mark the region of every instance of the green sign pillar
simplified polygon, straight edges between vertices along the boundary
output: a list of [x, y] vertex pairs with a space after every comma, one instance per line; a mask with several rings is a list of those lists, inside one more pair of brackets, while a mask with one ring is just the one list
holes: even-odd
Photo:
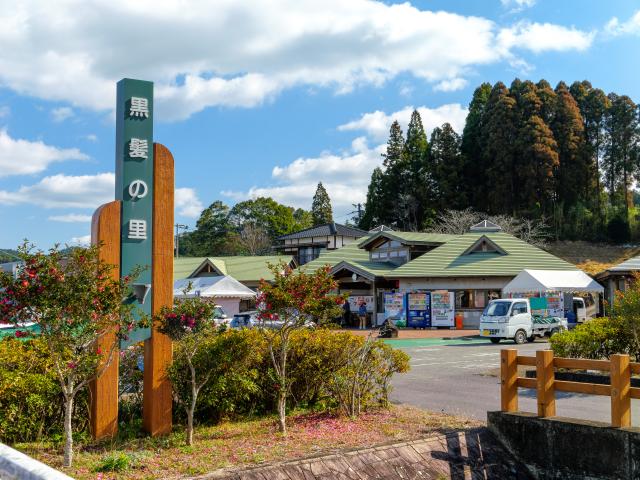
[[[116, 172], [115, 199], [122, 201], [121, 222], [121, 264], [120, 273], [123, 278], [139, 266], [146, 267], [140, 274], [135, 282], [134, 289], [141, 308], [146, 314], [151, 314], [152, 279], [153, 197], [153, 82], [122, 78], [117, 85], [116, 138]], [[122, 343], [121, 348], [151, 338], [151, 328], [143, 328], [130, 332], [128, 341]]]

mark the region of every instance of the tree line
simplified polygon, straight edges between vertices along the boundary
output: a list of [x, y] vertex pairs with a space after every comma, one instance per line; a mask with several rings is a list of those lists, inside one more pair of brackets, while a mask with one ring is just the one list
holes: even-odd
[[231, 207], [219, 200], [215, 201], [201, 213], [194, 230], [180, 235], [179, 246], [179, 254], [185, 256], [266, 255], [272, 251], [278, 237], [317, 225], [333, 222], [331, 202], [327, 192], [320, 181], [314, 194], [311, 211], [300, 208], [295, 208], [281, 204], [269, 197], [261, 197], [240, 202]]
[[495, 84], [484, 83], [474, 90], [462, 136], [447, 123], [434, 129], [428, 140], [418, 111], [413, 112], [405, 136], [397, 120], [391, 126], [382, 168], [376, 168], [372, 174], [363, 215], [357, 219], [360, 227], [366, 229], [382, 224], [404, 230], [434, 229], [439, 213], [446, 210], [471, 208], [492, 215], [506, 215], [547, 221], [554, 238], [626, 241], [640, 236], [633, 185], [640, 174], [640, 127], [638, 107], [628, 96], [604, 92], [585, 81], [573, 83], [570, 87], [561, 81], [554, 90], [545, 79], [537, 83], [515, 79], [508, 88], [502, 81]]

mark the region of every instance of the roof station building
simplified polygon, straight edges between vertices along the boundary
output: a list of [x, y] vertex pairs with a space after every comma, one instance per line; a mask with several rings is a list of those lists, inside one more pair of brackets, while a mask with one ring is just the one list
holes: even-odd
[[322, 253], [320, 252], [335, 250], [352, 243], [358, 239], [367, 235], [367, 232], [351, 226], [342, 225], [334, 222], [316, 226], [290, 234], [278, 237], [279, 244], [274, 248], [282, 253], [292, 255], [298, 264], [302, 265], [314, 260]]
[[619, 291], [624, 292], [629, 286], [631, 282], [635, 280], [634, 275], [640, 271], [640, 256], [636, 256], [620, 263], [602, 272], [598, 273], [595, 277], [605, 288], [605, 297], [609, 304], [613, 305], [615, 293]]
[[305, 269], [314, 270], [326, 264], [331, 265], [332, 271], [340, 286], [340, 290], [349, 292], [351, 297], [364, 299], [375, 323], [380, 324], [389, 317], [412, 324], [412, 312], [430, 311], [421, 326], [453, 326], [453, 312], [462, 313], [465, 327], [478, 327], [480, 314], [490, 299], [502, 297], [502, 289], [524, 269], [577, 271], [575, 266], [545, 251], [502, 231], [498, 225], [484, 221], [471, 228], [469, 232], [459, 235], [390, 231], [382, 230], [337, 250], [323, 252], [317, 259], [305, 265]]

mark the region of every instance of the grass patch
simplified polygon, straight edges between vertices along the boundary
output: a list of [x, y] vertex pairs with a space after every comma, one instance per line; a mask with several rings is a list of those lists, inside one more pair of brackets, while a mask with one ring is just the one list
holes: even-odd
[[15, 447], [79, 480], [96, 478], [96, 471], [104, 472], [102, 479], [130, 479], [171, 478], [200, 475], [226, 467], [243, 467], [336, 452], [344, 449], [363, 448], [393, 441], [404, 441], [423, 437], [432, 433], [471, 428], [481, 425], [478, 421], [423, 410], [402, 405], [388, 409], [367, 412], [355, 420], [333, 413], [294, 412], [288, 418], [289, 434], [286, 438], [277, 433], [277, 422], [274, 416], [222, 423], [212, 426], [196, 427], [193, 447], [184, 446], [184, 432], [180, 426], [176, 426], [176, 431], [163, 438], [148, 438], [141, 433], [135, 438], [128, 431], [126, 436], [97, 443], [86, 442], [79, 444], [72, 468], [62, 469], [62, 451], [60, 446], [49, 442], [20, 444]]

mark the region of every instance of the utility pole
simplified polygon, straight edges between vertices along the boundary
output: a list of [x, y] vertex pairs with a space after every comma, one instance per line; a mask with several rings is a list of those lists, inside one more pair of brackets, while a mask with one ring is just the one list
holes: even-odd
[[179, 230], [182, 229], [186, 231], [189, 227], [187, 225], [181, 224], [175, 224], [176, 231], [175, 238], [175, 257], [179, 259]]
[[358, 225], [359, 225], [362, 219], [363, 214], [362, 209], [362, 205], [363, 204], [360, 203], [356, 204], [352, 204], [352, 206], [357, 210], [352, 211], [347, 215], [352, 215], [357, 214], [357, 221]]

